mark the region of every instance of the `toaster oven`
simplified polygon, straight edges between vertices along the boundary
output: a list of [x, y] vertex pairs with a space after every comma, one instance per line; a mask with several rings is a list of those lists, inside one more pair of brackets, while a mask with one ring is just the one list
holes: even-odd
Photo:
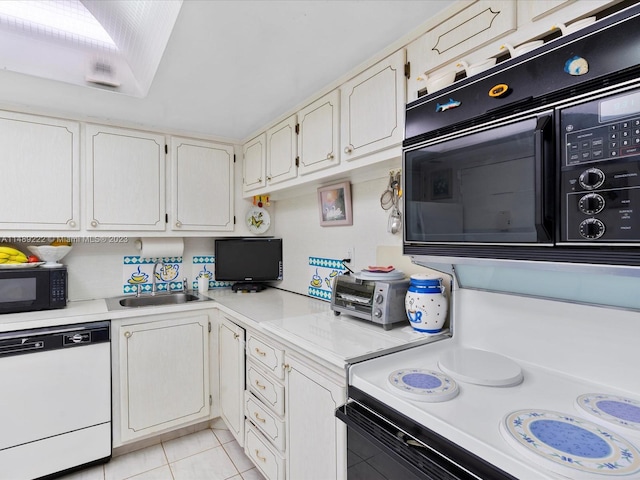
[[342, 275], [335, 278], [332, 289], [331, 307], [335, 315], [345, 314], [381, 325], [386, 330], [390, 330], [396, 322], [408, 322], [405, 311], [405, 296], [409, 286], [409, 279], [381, 281], [361, 279], [353, 276]]

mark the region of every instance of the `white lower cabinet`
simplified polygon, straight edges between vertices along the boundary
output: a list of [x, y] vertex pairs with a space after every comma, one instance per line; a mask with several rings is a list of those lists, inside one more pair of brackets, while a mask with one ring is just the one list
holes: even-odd
[[341, 370], [330, 369], [309, 359], [301, 360], [298, 356], [265, 335], [247, 332], [246, 389], [244, 399], [245, 429], [245, 453], [268, 480], [291, 479], [345, 480], [346, 476], [346, 426], [335, 418], [335, 410], [346, 401], [346, 380]]
[[245, 452], [264, 476], [268, 480], [285, 480], [285, 459], [255, 428], [248, 420], [246, 423], [246, 437]]
[[240, 446], [244, 446], [244, 435], [245, 431], [243, 402], [245, 386], [245, 352], [244, 348], [245, 338], [245, 330], [223, 314], [221, 316], [219, 326], [219, 333], [218, 337], [219, 347], [220, 409], [222, 418]]
[[286, 423], [287, 478], [292, 479], [318, 480], [337, 479], [346, 479], [346, 426], [335, 417], [335, 410], [346, 401], [346, 382], [339, 383], [319, 372], [319, 370], [295, 358], [285, 355], [286, 385], [286, 404], [287, 408]]
[[114, 446], [157, 434], [209, 418], [211, 403], [209, 365], [210, 313], [194, 312], [192, 313], [170, 314], [138, 318], [114, 322], [113, 341], [117, 364], [114, 368], [114, 400], [120, 408], [114, 408], [114, 430]]

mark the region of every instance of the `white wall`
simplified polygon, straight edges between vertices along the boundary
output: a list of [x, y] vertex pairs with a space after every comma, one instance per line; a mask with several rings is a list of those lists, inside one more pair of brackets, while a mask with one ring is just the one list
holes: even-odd
[[[319, 225], [317, 189], [311, 186], [303, 195], [274, 202], [272, 210], [275, 214], [274, 228], [268, 234], [283, 238], [284, 254], [284, 278], [279, 287], [290, 291], [306, 294], [309, 275], [309, 264], [308, 260], [310, 256], [337, 259], [345, 258], [349, 250], [356, 251], [349, 267], [355, 271], [376, 263], [376, 248], [381, 245], [401, 246], [402, 238], [400, 233], [393, 235], [387, 231], [389, 211], [382, 210], [379, 198], [388, 185], [388, 176], [351, 185], [353, 226], [343, 226], [323, 227]], [[401, 165], [399, 160], [396, 169]]]

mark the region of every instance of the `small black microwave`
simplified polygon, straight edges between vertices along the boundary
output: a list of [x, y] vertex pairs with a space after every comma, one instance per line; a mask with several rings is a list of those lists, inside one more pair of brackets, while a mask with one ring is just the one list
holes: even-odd
[[32, 268], [20, 268], [0, 269], [0, 314], [54, 309], [66, 307], [67, 302], [67, 271], [66, 267], [45, 268], [40, 266]]

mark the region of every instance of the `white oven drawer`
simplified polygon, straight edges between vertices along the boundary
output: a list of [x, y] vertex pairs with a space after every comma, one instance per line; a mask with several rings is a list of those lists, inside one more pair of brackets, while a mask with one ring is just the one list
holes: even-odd
[[254, 393], [261, 401], [279, 415], [284, 415], [284, 386], [280, 384], [275, 380], [262, 373], [258, 368], [250, 363], [247, 363], [247, 381], [250, 391]]
[[269, 410], [248, 391], [245, 391], [245, 412], [247, 419], [251, 421], [272, 444], [281, 451], [285, 451], [285, 422]]
[[246, 348], [248, 357], [258, 363], [275, 376], [280, 379], [284, 379], [284, 371], [283, 367], [284, 361], [284, 350], [271, 346], [262, 339], [250, 334], [249, 334], [246, 342], [247, 346]]
[[285, 460], [262, 436], [248, 420], [245, 424], [245, 452], [264, 476], [268, 480], [284, 480], [285, 476]]

